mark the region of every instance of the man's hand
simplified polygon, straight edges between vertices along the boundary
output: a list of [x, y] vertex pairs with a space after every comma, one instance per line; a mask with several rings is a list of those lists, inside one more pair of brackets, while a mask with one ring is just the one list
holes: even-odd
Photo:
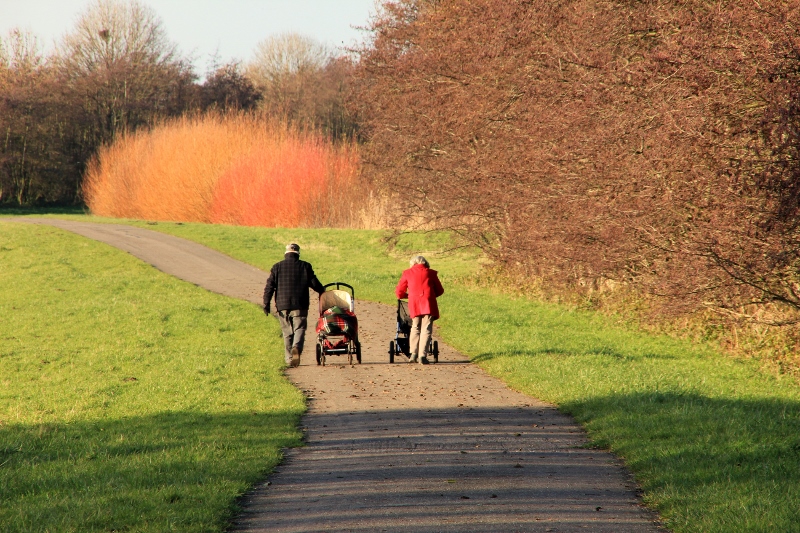
[[268, 305], [264, 307], [264, 311], [265, 315], [269, 316], [270, 314], [270, 309], [269, 305]]

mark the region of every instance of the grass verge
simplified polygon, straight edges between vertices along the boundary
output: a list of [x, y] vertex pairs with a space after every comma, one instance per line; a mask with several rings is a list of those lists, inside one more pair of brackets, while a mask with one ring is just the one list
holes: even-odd
[[615, 326], [597, 313], [575, 312], [526, 300], [490, 295], [481, 303], [474, 293], [449, 293], [440, 330], [446, 341], [471, 355], [473, 360], [517, 390], [553, 403], [586, 427], [593, 446], [609, 449], [625, 461], [644, 491], [644, 502], [659, 512], [668, 528], [678, 532], [735, 532], [797, 531], [800, 523], [800, 389], [792, 378], [779, 378], [762, 372], [757, 363], [723, 356], [707, 348], [665, 337], [651, 336]]
[[[481, 256], [474, 250], [447, 251], [451, 241], [443, 234], [404, 234], [387, 253], [386, 232], [378, 230], [358, 230], [248, 227], [222, 225], [145, 221], [58, 213], [53, 218], [90, 222], [125, 224], [162, 232], [191, 240], [268, 271], [274, 263], [283, 259], [286, 244], [293, 241], [301, 245], [301, 258], [312, 263], [316, 274], [323, 284], [338, 281], [349, 283], [356, 288], [355, 300], [364, 299], [394, 305], [396, 301], [393, 290], [403, 268], [407, 268], [411, 254], [422, 252], [433, 262], [433, 267], [440, 270], [442, 281], [451, 283], [467, 279], [476, 272]], [[7, 215], [23, 215], [42, 216], [42, 211], [21, 212], [9, 211]], [[0, 209], [0, 222], [5, 213]]]
[[443, 316], [437, 328], [444, 339], [516, 389], [558, 405], [586, 427], [593, 446], [607, 448], [623, 458], [643, 488], [645, 502], [660, 513], [668, 527], [676, 532], [795, 531], [800, 523], [800, 388], [794, 379], [764, 373], [756, 362], [729, 358], [704, 347], [662, 336], [648, 335], [621, 327], [599, 314], [571, 310], [485, 290], [469, 289], [464, 281], [476, 271], [476, 254], [432, 254], [446, 245], [441, 236], [407, 236], [392, 253], [387, 253], [379, 233], [366, 231], [273, 229], [135, 222], [140, 225], [195, 240], [265, 269], [282, 256], [283, 245], [291, 239], [301, 243], [304, 258], [311, 261], [323, 282], [341, 280], [355, 285], [357, 298], [394, 303], [392, 289], [411, 252], [424, 252], [441, 272], [447, 293], [440, 300]]
[[223, 531], [236, 508], [236, 498], [280, 461], [280, 448], [301, 444], [297, 423], [304, 408], [303, 396], [282, 377], [281, 332], [256, 306], [219, 296], [171, 278], [119, 251], [54, 228], [4, 223], [0, 220], [0, 470], [0, 530], [7, 532], [173, 531], [192, 532]]

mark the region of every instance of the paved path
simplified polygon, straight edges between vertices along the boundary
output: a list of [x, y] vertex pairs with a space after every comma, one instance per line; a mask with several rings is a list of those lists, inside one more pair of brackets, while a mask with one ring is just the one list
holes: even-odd
[[[237, 532], [570, 532], [660, 532], [655, 516], [640, 505], [634, 484], [618, 459], [606, 452], [583, 448], [586, 438], [581, 428], [553, 407], [513, 391], [441, 342], [439, 365], [388, 364], [387, 348], [396, 327], [393, 307], [356, 300], [363, 350], [363, 365], [349, 366], [345, 358], [330, 357], [327, 367], [317, 367], [311, 351], [297, 368], [287, 370], [287, 376], [309, 396], [309, 412], [302, 420], [307, 446], [286, 451], [284, 463], [242, 501], [244, 509], [231, 530]], [[24, 220], [56, 226], [121, 248], [164, 271], [215, 292], [259, 303], [267, 273], [194, 243], [141, 228], [46, 219]]]

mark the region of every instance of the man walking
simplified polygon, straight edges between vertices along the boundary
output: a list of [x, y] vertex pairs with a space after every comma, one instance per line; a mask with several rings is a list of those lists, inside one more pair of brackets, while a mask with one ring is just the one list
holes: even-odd
[[298, 367], [303, 349], [304, 339], [307, 326], [307, 319], [309, 304], [309, 287], [319, 294], [324, 293], [324, 288], [315, 275], [311, 264], [300, 260], [300, 246], [294, 243], [287, 245], [284, 259], [272, 266], [264, 291], [263, 299], [265, 312], [268, 316], [270, 312], [270, 303], [274, 295], [276, 308], [284, 339], [286, 364], [292, 367]]

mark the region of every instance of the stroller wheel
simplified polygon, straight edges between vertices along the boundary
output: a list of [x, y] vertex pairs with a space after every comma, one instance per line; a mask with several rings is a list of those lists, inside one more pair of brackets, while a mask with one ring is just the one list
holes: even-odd
[[356, 342], [356, 358], [358, 363], [361, 364], [362, 359], [361, 354], [361, 346], [360, 342]]
[[316, 359], [317, 365], [320, 365], [324, 363], [324, 357], [321, 352], [321, 347], [318, 343], [316, 346]]
[[389, 360], [390, 364], [394, 363], [395, 351], [395, 343], [394, 341], [390, 341], [389, 346]]
[[433, 361], [434, 363], [438, 363], [439, 348], [438, 347], [438, 341], [433, 341], [433, 347], [432, 351], [433, 357]]

